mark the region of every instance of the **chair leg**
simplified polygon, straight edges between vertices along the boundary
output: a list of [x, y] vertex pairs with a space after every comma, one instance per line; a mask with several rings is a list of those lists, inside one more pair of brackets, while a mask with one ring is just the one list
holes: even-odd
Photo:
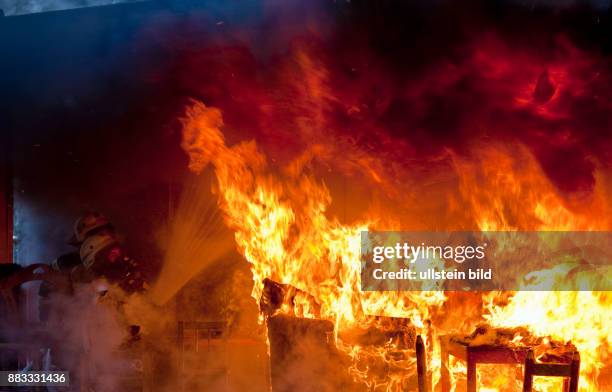
[[564, 378], [563, 380], [563, 384], [562, 391], [565, 392], [569, 392], [570, 384], [570, 379], [568, 378]]
[[468, 354], [467, 369], [467, 392], [477, 392], [477, 383], [476, 364], [470, 357]]
[[523, 392], [531, 392], [533, 383], [533, 376], [534, 364], [535, 362], [533, 352], [529, 351], [525, 362], [524, 371]]
[[580, 366], [580, 358], [579, 353], [576, 353], [576, 355], [571, 364], [571, 375], [569, 383], [569, 392], [577, 392], [578, 390], [578, 386]]
[[444, 336], [440, 338], [441, 350], [441, 377], [440, 381], [441, 385], [441, 392], [450, 392], [451, 387], [450, 383], [449, 366], [449, 353], [447, 348], [447, 344], [446, 337]]
[[423, 341], [421, 336], [419, 335], [416, 340], [416, 356], [417, 362], [418, 392], [428, 392], [427, 387], [427, 373], [425, 353], [425, 349]]

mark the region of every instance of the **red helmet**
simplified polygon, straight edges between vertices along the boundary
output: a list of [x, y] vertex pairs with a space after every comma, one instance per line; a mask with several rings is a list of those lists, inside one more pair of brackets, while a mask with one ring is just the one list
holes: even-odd
[[84, 214], [75, 222], [74, 227], [74, 232], [73, 236], [68, 243], [75, 245], [79, 245], [83, 243], [83, 242], [91, 232], [97, 229], [110, 225], [109, 220], [102, 214], [98, 212], [91, 211]]

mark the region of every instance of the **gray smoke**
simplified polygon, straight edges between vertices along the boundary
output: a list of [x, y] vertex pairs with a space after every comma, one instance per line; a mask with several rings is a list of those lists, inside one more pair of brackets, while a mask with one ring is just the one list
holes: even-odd
[[142, 1], [145, 0], [0, 0], [0, 9], [3, 10], [6, 16], [17, 15], [64, 10], [87, 7], [96, 6]]

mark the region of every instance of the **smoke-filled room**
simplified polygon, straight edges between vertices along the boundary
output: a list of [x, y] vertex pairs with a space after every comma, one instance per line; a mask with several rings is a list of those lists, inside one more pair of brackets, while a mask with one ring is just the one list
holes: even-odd
[[0, 392], [612, 392], [612, 0], [0, 0]]

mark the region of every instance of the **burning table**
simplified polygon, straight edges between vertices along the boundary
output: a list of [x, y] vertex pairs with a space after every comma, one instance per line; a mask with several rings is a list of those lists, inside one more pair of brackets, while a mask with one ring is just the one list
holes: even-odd
[[[440, 337], [441, 351], [441, 377], [442, 391], [447, 392], [451, 390], [451, 385], [449, 371], [449, 359], [451, 355], [467, 363], [467, 392], [477, 392], [476, 364], [524, 364], [524, 373], [523, 392], [532, 391], [533, 376], [564, 377], [564, 392], [577, 392], [580, 366], [580, 354], [571, 343], [563, 344], [529, 336], [527, 331], [522, 329], [495, 329], [484, 326], [480, 326], [469, 336], [455, 335], [444, 335]], [[536, 361], [535, 353], [539, 353]]]

